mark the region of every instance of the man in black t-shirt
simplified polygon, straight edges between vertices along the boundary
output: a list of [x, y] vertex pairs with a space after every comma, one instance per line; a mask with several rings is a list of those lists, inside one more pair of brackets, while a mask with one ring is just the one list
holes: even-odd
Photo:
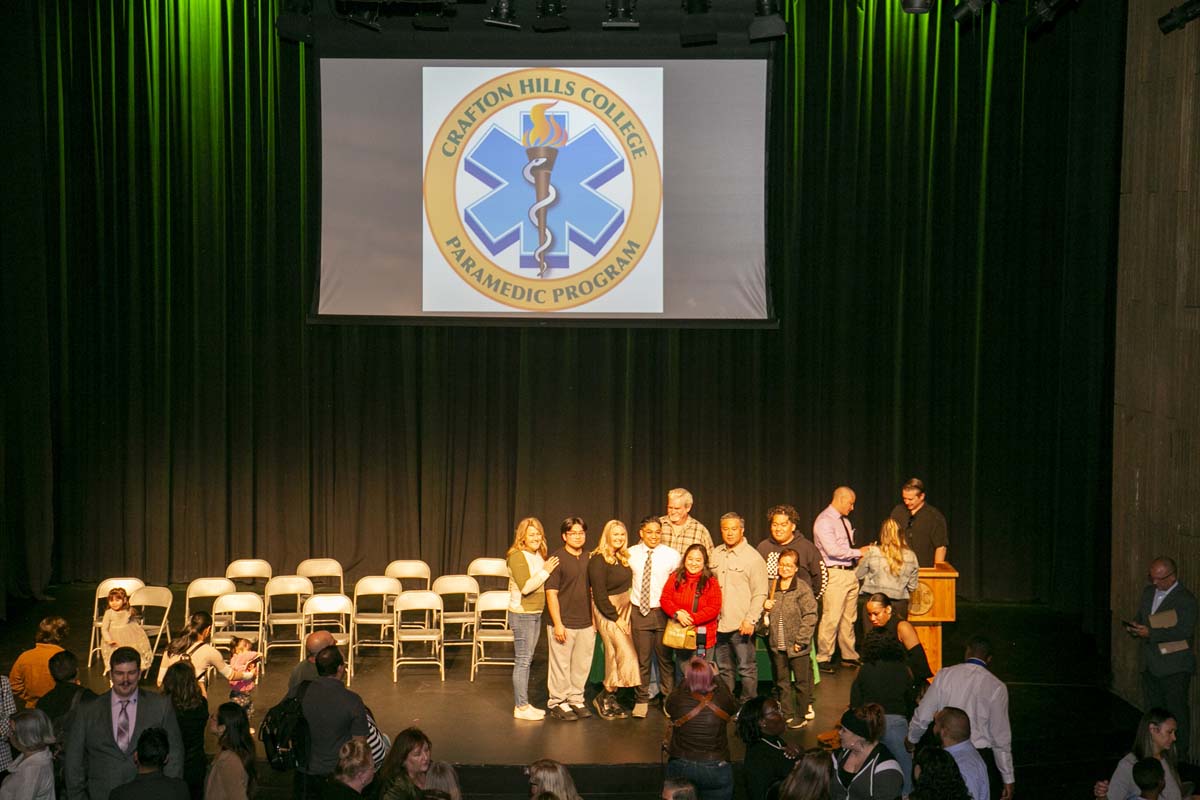
[[570, 721], [592, 716], [585, 703], [584, 689], [591, 666], [595, 647], [595, 631], [592, 620], [590, 591], [587, 569], [588, 555], [585, 550], [587, 525], [581, 517], [568, 517], [560, 524], [564, 546], [550, 555], [558, 558], [559, 566], [550, 575], [545, 584], [548, 640], [548, 714], [555, 719]]
[[902, 503], [895, 506], [890, 515], [904, 532], [910, 547], [915, 552], [920, 567], [931, 567], [938, 563], [945, 562], [948, 548], [947, 522], [940, 511], [925, 502], [925, 486], [919, 478], [912, 478], [902, 486]]

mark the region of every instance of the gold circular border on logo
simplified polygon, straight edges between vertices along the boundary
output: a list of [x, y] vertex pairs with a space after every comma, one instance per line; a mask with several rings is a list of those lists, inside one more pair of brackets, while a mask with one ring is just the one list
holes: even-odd
[[[509, 307], [533, 311], [556, 311], [580, 306], [602, 297], [618, 285], [634, 270], [650, 243], [657, 227], [662, 201], [659, 160], [654, 143], [641, 119], [626, 101], [602, 83], [579, 73], [566, 70], [535, 68], [505, 73], [477, 86], [448, 113], [431, 144], [426, 164], [423, 190], [427, 221], [440, 254], [458, 277], [482, 295]], [[485, 120], [511, 105], [537, 99], [563, 100], [584, 109], [590, 108], [577, 97], [588, 85], [617, 101], [638, 126], [647, 155], [634, 159], [626, 139], [608, 117], [593, 110], [590, 114], [605, 123], [619, 143], [633, 177], [633, 196], [624, 225], [616, 236], [616, 242], [586, 270], [556, 279], [529, 278], [506, 270], [487, 258], [475, 245], [461, 220], [456, 191], [430, 191], [430, 187], [455, 187], [459, 164], [468, 145]], [[511, 284], [532, 292], [544, 289], [551, 297], [555, 288], [593, 280], [602, 273], [627, 240], [633, 239], [641, 245], [636, 255], [622, 272], [601, 289], [579, 299], [543, 304], [506, 298], [487, 290], [446, 256], [444, 243], [454, 237], [458, 237], [466, 256], [472, 258], [476, 265], [494, 269]], [[438, 146], [476, 98], [501, 84], [510, 84], [521, 79], [538, 77], [550, 80], [557, 78], [582, 82], [573, 96], [568, 97], [552, 92], [536, 92], [507, 99], [493, 107], [472, 126], [474, 130], [451, 157], [441, 156]]]
[[932, 587], [926, 581], [919, 581], [917, 588], [910, 594], [909, 617], [926, 615], [932, 608], [934, 600]]

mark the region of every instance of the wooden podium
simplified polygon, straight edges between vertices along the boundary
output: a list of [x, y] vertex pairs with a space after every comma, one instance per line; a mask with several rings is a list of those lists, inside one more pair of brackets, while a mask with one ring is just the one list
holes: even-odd
[[949, 563], [941, 562], [932, 567], [924, 567], [919, 570], [919, 585], [910, 597], [908, 620], [915, 628], [926, 654], [930, 668], [935, 674], [941, 668], [943, 660], [942, 641], [942, 623], [956, 621], [956, 580], [959, 574]]

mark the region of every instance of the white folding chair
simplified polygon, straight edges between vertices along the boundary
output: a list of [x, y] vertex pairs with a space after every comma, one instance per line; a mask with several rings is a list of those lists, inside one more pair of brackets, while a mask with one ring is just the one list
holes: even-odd
[[[344, 579], [342, 565], [334, 558], [312, 558], [303, 560], [297, 567], [296, 574], [310, 579], [331, 578], [336, 579], [336, 594], [344, 594]], [[318, 592], [323, 586], [314, 579], [314, 587]]]
[[[350, 626], [351, 640], [349, 656], [349, 669], [352, 674], [358, 647], [380, 647], [390, 649], [394, 647], [393, 641], [386, 638], [395, 621], [393, 608], [395, 599], [402, 591], [401, 583], [397, 579], [384, 576], [366, 576], [356, 582], [354, 592], [354, 611]], [[375, 639], [361, 637], [360, 626], [377, 626], [379, 630], [379, 638]]]
[[[395, 606], [396, 614], [393, 643], [393, 682], [397, 681], [399, 666], [403, 664], [437, 664], [441, 679], [445, 681], [444, 650], [443, 603], [441, 596], [430, 590], [413, 590], [403, 592], [397, 597]], [[417, 656], [405, 655], [403, 646], [407, 643], [428, 646], [428, 655], [424, 654], [425, 647], [421, 648], [423, 653]], [[420, 627], [411, 627], [412, 622], [428, 620], [428, 624]], [[407, 612], [412, 620], [404, 620]]]
[[[501, 558], [475, 558], [468, 566], [466, 574], [476, 579], [482, 589], [494, 590], [503, 587], [507, 587], [510, 576], [507, 561]], [[497, 627], [495, 618], [485, 618], [482, 622], [485, 627]], [[468, 598], [469, 602], [473, 604], [474, 598]], [[483, 583], [486, 579], [490, 583]]]
[[[310, 579], [301, 576], [290, 575], [273, 577], [269, 580], [264, 590], [266, 619], [265, 623], [266, 643], [262, 649], [264, 660], [272, 647], [298, 647], [300, 655], [299, 660], [303, 661], [306, 656], [304, 648], [302, 607], [305, 600], [314, 593]], [[275, 629], [278, 626], [295, 628], [296, 639], [276, 638]]]
[[348, 646], [350, 642], [349, 623], [354, 611], [353, 601], [344, 594], [315, 594], [304, 601], [302, 609], [303, 631], [305, 636], [319, 628], [324, 629], [336, 626], [337, 630], [329, 630], [339, 648]]
[[462, 594], [463, 599], [460, 606], [456, 604], [461, 610], [448, 611], [442, 610], [443, 630], [448, 626], [455, 625], [459, 626], [459, 637], [452, 639], [443, 637], [443, 647], [462, 646], [472, 647], [473, 641], [469, 633], [475, 624], [475, 614], [472, 608], [472, 602], [479, 593], [479, 587], [475, 578], [467, 575], [443, 575], [434, 580], [431, 590], [443, 598], [443, 610], [447, 604], [447, 598]]
[[90, 669], [94, 655], [100, 653], [100, 631], [104, 613], [108, 607], [108, 593], [115, 588], [124, 588], [131, 597], [136, 590], [141, 588], [145, 585], [140, 579], [131, 577], [117, 577], [103, 580], [97, 587], [94, 598], [92, 627], [89, 646], [88, 665]]
[[[414, 588], [430, 589], [431, 573], [429, 565], [421, 560], [393, 560], [386, 568], [384, 574], [388, 577], [396, 578], [408, 584]], [[419, 586], [412, 581], [420, 581], [424, 584]]]
[[264, 599], [254, 592], [235, 592], [217, 597], [213, 606], [213, 616], [221, 615], [229, 619], [229, 623], [219, 631], [214, 631], [211, 638], [211, 644], [218, 648], [229, 646], [234, 638], [242, 638], [250, 640], [256, 646], [263, 641], [264, 621]]
[[[231, 580], [221, 577], [207, 577], [205, 578], [198, 578], [190, 582], [186, 590], [185, 597], [184, 622], [185, 626], [189, 622], [191, 615], [197, 609], [193, 608], [193, 600], [201, 598], [215, 598], [225, 594], [235, 593], [237, 589]], [[214, 627], [218, 627], [225, 620], [218, 620], [217, 614], [213, 613]]]
[[[165, 634], [166, 642], [170, 642], [171, 634], [169, 623], [170, 611], [173, 604], [173, 594], [167, 586], [143, 586], [132, 593], [131, 604], [142, 610], [142, 626], [148, 638], [152, 638], [151, 653], [156, 653]], [[161, 608], [161, 614], [148, 615], [147, 610]]]
[[228, 565], [225, 574], [226, 578], [236, 582], [241, 581], [253, 582], [258, 580], [269, 581], [273, 576], [273, 569], [269, 562], [263, 559], [238, 559]]
[[[493, 590], [481, 593], [478, 597], [475, 606], [476, 617], [473, 638], [471, 672], [470, 680], [474, 681], [476, 669], [484, 665], [515, 665], [515, 652], [505, 657], [487, 656], [486, 645], [503, 643], [514, 644], [514, 633], [508, 626], [509, 592], [501, 590]], [[499, 626], [484, 623], [493, 623], [499, 621]]]

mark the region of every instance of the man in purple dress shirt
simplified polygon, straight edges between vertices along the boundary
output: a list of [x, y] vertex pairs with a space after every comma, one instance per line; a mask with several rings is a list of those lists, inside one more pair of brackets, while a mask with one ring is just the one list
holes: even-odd
[[834, 492], [830, 505], [818, 515], [813, 525], [814, 541], [828, 570], [828, 583], [822, 601], [822, 609], [818, 632], [818, 665], [825, 672], [832, 672], [832, 657], [835, 644], [839, 646], [843, 664], [855, 667], [859, 662], [855, 645], [854, 624], [857, 617], [857, 599], [860, 587], [854, 571], [857, 561], [865, 552], [854, 546], [854, 531], [847, 516], [853, 511], [856, 498], [855, 492], [847, 486], [840, 486]]

